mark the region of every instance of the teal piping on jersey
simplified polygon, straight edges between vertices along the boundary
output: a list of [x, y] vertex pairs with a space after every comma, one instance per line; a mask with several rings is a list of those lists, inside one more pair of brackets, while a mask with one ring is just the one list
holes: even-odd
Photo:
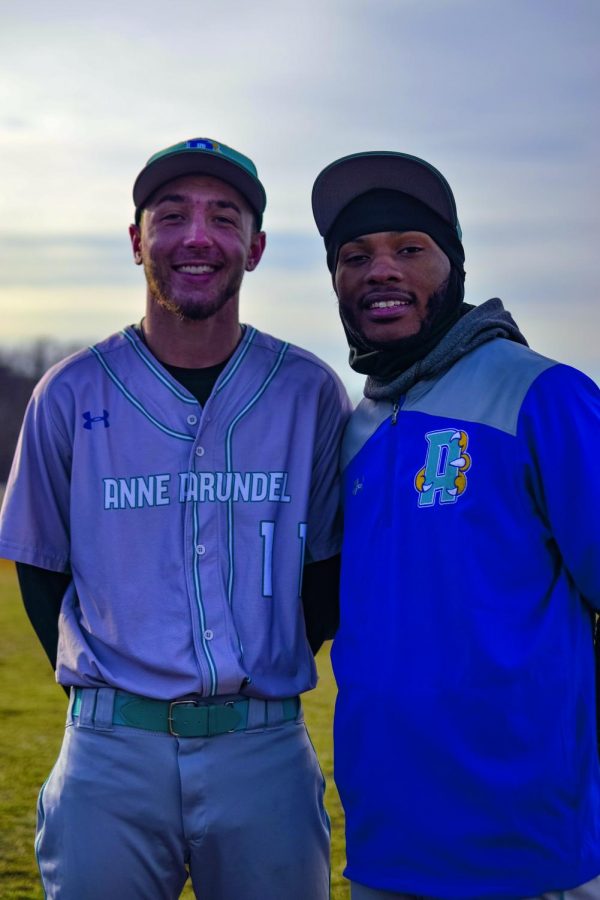
[[203, 649], [207, 660], [210, 673], [210, 696], [216, 695], [217, 691], [218, 680], [216, 667], [205, 636], [206, 626], [206, 621], [202, 598], [202, 594], [199, 569], [199, 557], [195, 550], [198, 544], [199, 533], [198, 510], [198, 502], [193, 503], [193, 519], [194, 551], [195, 557], [193, 571], [195, 595], [196, 603], [198, 611], [200, 624], [200, 636]]
[[[289, 346], [287, 342], [282, 345], [274, 365], [261, 386], [251, 399], [230, 424], [226, 436], [226, 472], [232, 472], [232, 438], [234, 429], [240, 420], [245, 416], [261, 397], [279, 370]], [[229, 562], [228, 585], [228, 598], [229, 606], [232, 607], [233, 587], [234, 576], [233, 571], [233, 502], [231, 496], [228, 502], [228, 548]], [[240, 641], [240, 652], [244, 652]]]
[[191, 442], [195, 441], [195, 436], [173, 430], [162, 424], [145, 409], [142, 405], [128, 390], [104, 360], [101, 353], [95, 346], [91, 346], [90, 349], [106, 372], [109, 377], [130, 403], [134, 406], [154, 425], [161, 431], [170, 436], [182, 440]]
[[129, 333], [126, 328], [120, 332], [129, 342], [141, 360], [163, 384], [169, 390], [179, 399], [186, 403], [196, 406], [198, 405], [196, 399], [184, 393], [174, 384], [165, 375], [152, 361], [138, 344], [134, 337]]
[[241, 364], [249, 350], [256, 334], [256, 329], [250, 326], [245, 345], [240, 352], [238, 357], [232, 366], [231, 370], [227, 373], [221, 382], [215, 387], [215, 394], [220, 392], [233, 376]]

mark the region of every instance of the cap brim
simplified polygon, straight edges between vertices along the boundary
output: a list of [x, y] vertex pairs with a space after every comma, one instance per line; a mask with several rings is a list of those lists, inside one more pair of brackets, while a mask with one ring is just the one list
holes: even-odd
[[390, 189], [404, 192], [426, 204], [456, 229], [458, 224], [455, 202], [452, 192], [446, 180], [439, 171], [425, 161], [409, 155], [387, 151], [374, 151], [350, 155], [332, 163], [321, 172], [314, 184], [312, 194], [312, 207], [315, 220], [320, 234], [325, 237], [339, 214], [353, 199], [373, 189]]
[[260, 182], [252, 177], [245, 169], [226, 157], [201, 152], [184, 150], [150, 163], [138, 176], [133, 187], [133, 198], [136, 209], [140, 209], [160, 186], [172, 180], [185, 175], [200, 174], [212, 176], [221, 179], [234, 187], [245, 197], [252, 208], [262, 217], [266, 206], [266, 194]]

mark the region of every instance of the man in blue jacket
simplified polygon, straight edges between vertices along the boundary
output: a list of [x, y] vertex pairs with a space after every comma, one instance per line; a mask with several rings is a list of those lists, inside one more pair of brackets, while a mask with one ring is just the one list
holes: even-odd
[[359, 153], [334, 162], [319, 175], [313, 190], [313, 211], [325, 246], [354, 370], [367, 374], [364, 395], [347, 429], [343, 451], [345, 517], [340, 628], [332, 652], [339, 693], [336, 715], [336, 779], [347, 817], [347, 867], [354, 900], [411, 896], [487, 900], [555, 896], [600, 898], [600, 776], [596, 744], [593, 635], [594, 613], [600, 609], [600, 482], [597, 463], [600, 434], [600, 391], [584, 374], [533, 352], [498, 298], [474, 307], [464, 302], [464, 253], [453, 194], [445, 178], [427, 162], [398, 152]]

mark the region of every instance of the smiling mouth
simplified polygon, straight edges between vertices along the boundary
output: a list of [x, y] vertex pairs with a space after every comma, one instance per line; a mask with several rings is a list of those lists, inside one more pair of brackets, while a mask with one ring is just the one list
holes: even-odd
[[385, 309], [399, 307], [403, 307], [411, 305], [412, 301], [408, 300], [395, 299], [393, 300], [378, 300], [367, 302], [366, 308], [371, 309]]
[[217, 271], [218, 266], [207, 264], [181, 264], [173, 266], [175, 271], [187, 274], [196, 275], [209, 274]]

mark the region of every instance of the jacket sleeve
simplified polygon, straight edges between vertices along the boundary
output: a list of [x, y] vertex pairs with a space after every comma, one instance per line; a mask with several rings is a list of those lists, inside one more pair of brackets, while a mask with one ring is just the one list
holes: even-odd
[[568, 366], [556, 365], [542, 373], [532, 385], [522, 407], [518, 426], [526, 443], [530, 466], [531, 488], [539, 514], [544, 520], [548, 530], [548, 540], [554, 542], [562, 564], [572, 579], [580, 594], [596, 611], [600, 611], [600, 480], [599, 465], [600, 427], [600, 390], [587, 376]]

